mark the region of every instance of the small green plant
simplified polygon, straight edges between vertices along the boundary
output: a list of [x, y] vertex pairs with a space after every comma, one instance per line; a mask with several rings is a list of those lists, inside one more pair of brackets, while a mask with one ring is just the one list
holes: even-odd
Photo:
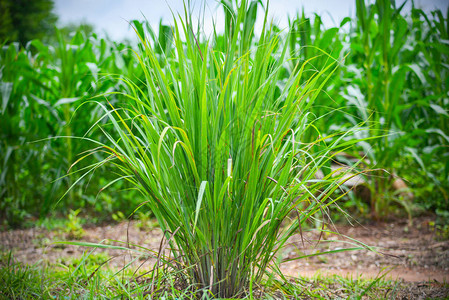
[[94, 270], [105, 263], [110, 259], [110, 257], [107, 253], [103, 252], [98, 252], [100, 253], [85, 253], [80, 257], [68, 258], [64, 258], [64, 257], [58, 260], [58, 262], [64, 265], [73, 267], [77, 267], [82, 264], [85, 268], [91, 269]]
[[79, 212], [80, 214], [81, 209], [76, 209], [78, 210], [71, 210], [68, 215], [68, 221], [64, 230], [67, 234], [69, 239], [80, 239], [84, 236], [85, 232], [82, 227], [80, 218], [78, 216]]
[[122, 211], [117, 211], [117, 212], [112, 214], [112, 219], [117, 222], [121, 222], [126, 220], [126, 218]]
[[137, 211], [136, 214], [137, 214], [137, 218], [136, 227], [141, 230], [150, 230], [156, 227], [157, 227], [157, 220], [155, 220], [153, 215], [150, 213], [141, 211]]
[[442, 240], [448, 240], [449, 238], [449, 225], [447, 222], [449, 215], [449, 211], [437, 210], [437, 217], [436, 221], [433, 221], [429, 222], [429, 226], [430, 230], [434, 232], [437, 239]]

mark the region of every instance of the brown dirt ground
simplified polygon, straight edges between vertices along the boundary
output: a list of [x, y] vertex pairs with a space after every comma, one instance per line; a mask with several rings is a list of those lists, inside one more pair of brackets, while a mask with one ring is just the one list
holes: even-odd
[[[290, 261], [282, 264], [281, 269], [285, 275], [311, 277], [316, 274], [331, 275], [375, 277], [388, 271], [385, 277], [407, 283], [402, 289], [401, 299], [417, 299], [429, 297], [449, 297], [449, 240], [439, 241], [429, 226], [430, 218], [416, 218], [411, 226], [406, 220], [393, 223], [381, 223], [354, 226], [342, 225], [328, 228], [332, 231], [338, 231], [340, 235], [326, 234], [321, 238], [332, 242], [316, 242], [320, 235], [313, 231], [303, 232], [304, 245], [299, 234], [292, 237], [281, 255], [283, 259], [289, 259], [304, 255], [344, 248], [353, 246], [340, 241], [352, 241], [342, 236], [343, 234], [370, 246], [376, 247], [379, 254], [366, 250], [336, 253]], [[75, 257], [79, 257], [85, 251], [92, 248], [69, 245], [53, 244], [54, 240], [68, 240], [69, 236], [61, 231], [51, 231], [36, 229], [6, 231], [0, 232], [0, 248], [2, 252], [13, 250], [15, 260], [30, 264], [42, 260], [51, 263], [60, 262]], [[97, 243], [106, 239], [130, 242], [156, 251], [159, 249], [162, 232], [157, 228], [148, 229], [139, 227], [136, 221], [84, 228], [85, 234], [79, 241]], [[118, 257], [108, 262], [111, 267], [119, 267], [129, 260], [130, 254], [121, 250], [96, 249], [97, 252], [106, 251], [109, 255]], [[150, 268], [156, 260], [151, 257], [148, 261], [142, 260], [138, 263], [144, 263], [144, 268]]]

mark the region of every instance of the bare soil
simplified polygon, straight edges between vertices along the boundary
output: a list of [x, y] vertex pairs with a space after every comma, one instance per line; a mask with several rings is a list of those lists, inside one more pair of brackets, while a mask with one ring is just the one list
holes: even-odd
[[[308, 276], [315, 273], [344, 275], [348, 273], [368, 277], [374, 277], [388, 269], [390, 278], [413, 282], [429, 281], [449, 282], [449, 241], [439, 241], [429, 226], [429, 219], [415, 219], [411, 226], [405, 219], [395, 223], [378, 223], [369, 225], [347, 226], [335, 226], [328, 229], [340, 234], [323, 235], [322, 240], [329, 240], [333, 242], [321, 242], [316, 245], [317, 233], [304, 233], [305, 241], [303, 245], [300, 235], [293, 236], [291, 244], [286, 248], [287, 259], [293, 258], [299, 254], [310, 254], [344, 248], [350, 248], [356, 246], [348, 243], [353, 241], [345, 236], [352, 238], [368, 246], [374, 247], [377, 252], [366, 250], [334, 253], [306, 259], [302, 259], [286, 263], [281, 268], [286, 274]], [[312, 241], [306, 242], [309, 236]]]
[[[416, 218], [411, 226], [405, 219], [395, 222], [353, 226], [343, 225], [328, 227], [329, 231], [338, 232], [338, 234], [327, 233], [321, 236], [317, 231], [304, 231], [302, 237], [298, 234], [292, 237], [278, 259], [288, 260], [307, 255], [346, 248], [355, 247], [351, 238], [371, 247], [375, 247], [377, 253], [369, 250], [347, 251], [289, 261], [282, 264], [281, 269], [285, 275], [295, 277], [299, 276], [312, 277], [317, 274], [373, 278], [388, 272], [385, 278], [396, 280], [403, 283], [398, 298], [403, 299], [449, 298], [449, 240], [437, 240], [434, 231], [429, 227], [430, 218]], [[56, 244], [52, 242], [59, 240], [70, 240], [70, 235], [60, 231], [50, 231], [34, 228], [35, 229], [4, 231], [0, 233], [0, 250], [4, 252], [12, 250], [17, 261], [32, 264], [42, 260], [49, 263], [63, 263], [73, 258], [80, 257], [84, 251], [89, 251], [93, 248], [70, 245]], [[142, 228], [138, 222], [132, 221], [111, 225], [107, 225], [84, 228], [84, 234], [78, 241], [97, 243], [106, 240], [122, 241], [126, 243], [122, 244], [107, 241], [106, 243], [120, 245], [135, 244], [157, 252], [160, 246], [162, 231], [158, 228]], [[115, 258], [108, 263], [112, 267], [121, 267], [131, 258], [130, 252], [116, 249], [95, 249], [96, 253], [103, 251]], [[154, 265], [156, 259], [150, 254], [147, 259], [141, 259], [138, 263], [149, 269]]]

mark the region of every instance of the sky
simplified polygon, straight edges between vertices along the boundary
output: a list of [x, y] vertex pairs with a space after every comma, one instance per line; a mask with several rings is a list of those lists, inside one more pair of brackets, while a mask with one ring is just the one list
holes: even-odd
[[[183, 14], [183, 0], [55, 0], [55, 12], [59, 17], [59, 25], [84, 22], [94, 25], [96, 31], [102, 36], [107, 35], [115, 40], [134, 39], [135, 33], [131, 30], [128, 22], [135, 19], [143, 20], [145, 16], [153, 27], [157, 27], [159, 20], [163, 19], [164, 24], [170, 24], [173, 18], [171, 12]], [[282, 28], [286, 28], [288, 24], [288, 16], [292, 16], [304, 9], [305, 13], [310, 16], [314, 13], [318, 13], [322, 17], [324, 24], [327, 28], [336, 26], [345, 16], [355, 16], [355, 0], [270, 0], [269, 17]], [[212, 16], [220, 29], [224, 19], [222, 8], [217, 5], [217, 0], [205, 0], [206, 4], [204, 26], [206, 34], [210, 33], [212, 29]], [[428, 13], [436, 8], [442, 9], [445, 14], [449, 4], [448, 0], [415, 0], [415, 5]], [[200, 10], [202, 0], [192, 0], [196, 13]]]

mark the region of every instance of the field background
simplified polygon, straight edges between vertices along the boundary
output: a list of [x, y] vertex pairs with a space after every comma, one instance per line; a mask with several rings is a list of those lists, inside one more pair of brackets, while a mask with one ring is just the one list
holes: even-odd
[[[377, 240], [368, 240], [382, 247], [412, 248], [427, 259], [417, 260], [407, 257], [407, 269], [429, 265], [440, 281], [446, 281], [447, 265], [438, 265], [435, 261], [448, 259], [449, 218], [449, 10], [425, 11], [409, 3], [381, 0], [370, 2], [355, 0], [355, 16], [342, 18], [341, 22], [333, 26], [323, 22], [324, 16], [301, 11], [281, 17], [283, 26], [273, 23], [270, 32], [284, 42], [286, 61], [271, 92], [275, 95], [281, 94], [300, 67], [304, 66], [298, 86], [307, 86], [319, 71], [315, 84], [323, 89], [315, 95], [308, 116], [313, 121], [301, 137], [303, 143], [310, 143], [309, 152], [318, 154], [342, 134], [345, 142], [354, 146], [338, 153], [317, 172], [316, 178], [320, 179], [340, 168], [352, 178], [333, 191], [329, 198], [338, 199], [337, 206], [329, 207], [326, 227], [336, 223], [346, 231], [349, 224], [364, 224], [378, 231]], [[101, 128], [111, 128], [111, 121], [104, 117], [104, 106], [134, 108], [129, 96], [149, 88], [148, 75], [136, 53], [146, 53], [145, 44], [134, 39], [116, 41], [99, 33], [93, 25], [72, 23], [58, 26], [53, 1], [41, 0], [32, 3], [0, 0], [0, 45], [0, 225], [3, 236], [2, 249], [4, 253], [16, 249], [19, 258], [31, 243], [38, 243], [41, 248], [54, 240], [43, 240], [41, 235], [50, 232], [61, 240], [95, 241], [94, 227], [119, 226], [131, 220], [134, 227], [156, 232], [155, 213], [145, 197], [130, 181], [117, 180], [117, 170], [113, 165], [96, 163], [105, 159], [104, 153], [91, 151], [96, 141], [107, 144], [110, 139], [120, 140], [119, 135], [106, 136]], [[142, 20], [129, 20], [135, 36], [146, 37], [157, 61], [164, 71], [177, 68], [177, 44], [172, 20], [161, 19], [157, 24]], [[227, 0], [214, 5], [224, 14], [223, 24], [217, 24], [218, 32], [205, 33], [197, 19], [198, 49], [208, 47], [216, 53], [225, 53], [229, 46], [227, 37], [232, 35], [234, 6]], [[237, 51], [256, 49], [260, 41], [259, 25], [264, 16], [265, 3], [253, 1], [248, 4], [241, 39], [235, 42]], [[387, 231], [389, 224], [395, 224], [403, 230], [395, 235], [413, 241], [410, 245], [382, 243], [382, 230]], [[304, 230], [323, 229], [326, 222], [317, 220], [304, 223]], [[275, 66], [282, 51], [274, 49], [266, 59]], [[419, 239], [424, 235], [436, 252], [425, 252]], [[10, 236], [24, 231], [25, 244]], [[95, 171], [87, 175], [86, 171], [94, 164]], [[396, 239], [385, 236], [383, 242]], [[35, 259], [22, 261], [35, 264]], [[204, 42], [209, 37], [209, 46]]]

